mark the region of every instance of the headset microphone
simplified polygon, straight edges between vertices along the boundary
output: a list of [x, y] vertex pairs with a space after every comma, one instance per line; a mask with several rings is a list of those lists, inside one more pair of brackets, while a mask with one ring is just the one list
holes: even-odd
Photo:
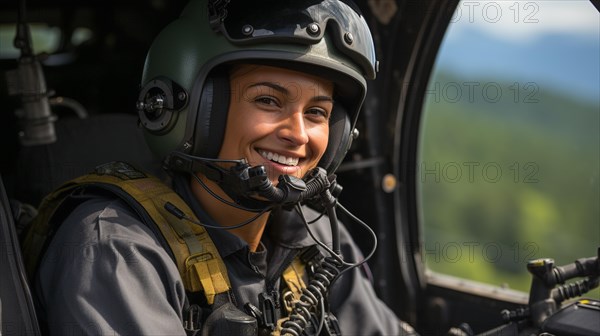
[[[330, 195], [337, 194], [341, 191], [341, 187], [330, 180], [325, 169], [318, 167], [312, 170], [302, 179], [288, 175], [280, 175], [277, 187], [270, 181], [264, 165], [250, 166], [245, 159], [235, 160], [224, 160], [195, 157], [181, 152], [173, 152], [166, 159], [166, 165], [174, 170], [190, 173], [200, 172], [209, 179], [217, 183], [226, 194], [242, 209], [255, 212], [261, 212], [266, 208], [275, 205], [287, 206], [310, 200], [326, 191]], [[230, 164], [229, 169], [222, 166], [226, 164]]]

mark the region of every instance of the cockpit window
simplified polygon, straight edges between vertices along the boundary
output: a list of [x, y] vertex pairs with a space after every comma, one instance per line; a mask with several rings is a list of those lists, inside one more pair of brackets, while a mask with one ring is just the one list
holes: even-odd
[[[36, 54], [44, 53], [51, 54], [58, 52], [61, 47], [61, 41], [63, 33], [60, 28], [54, 26], [50, 26], [44, 23], [29, 23], [29, 27], [31, 34], [33, 51]], [[14, 47], [14, 43], [16, 28], [16, 24], [0, 24], [0, 59], [17, 59], [20, 55], [20, 50]], [[77, 46], [87, 41], [92, 38], [92, 31], [88, 28], [82, 27], [78, 27], [73, 30], [70, 39], [70, 46]]]
[[464, 1], [459, 4], [446, 33], [425, 97], [416, 174], [421, 225], [424, 232], [423, 252], [427, 267], [431, 271], [525, 291], [529, 290], [530, 278], [525, 265], [529, 259], [552, 256], [558, 265], [569, 263], [583, 256], [594, 256], [600, 242], [600, 72], [600, 15], [589, 1], [536, 1], [532, 2], [502, 1]]
[[[36, 54], [43, 53], [53, 53], [57, 51], [60, 45], [61, 33], [60, 29], [56, 27], [52, 27], [42, 23], [29, 23], [33, 49]], [[2, 24], [0, 27], [0, 54], [2, 59], [14, 58], [18, 58], [20, 54], [20, 50], [14, 47], [14, 41], [16, 29], [16, 24]]]

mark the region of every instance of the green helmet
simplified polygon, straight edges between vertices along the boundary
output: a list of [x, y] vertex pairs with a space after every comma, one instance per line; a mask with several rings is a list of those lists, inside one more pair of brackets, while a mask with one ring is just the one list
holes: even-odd
[[232, 63], [262, 64], [287, 68], [320, 76], [334, 82], [335, 105], [331, 116], [329, 143], [319, 165], [331, 173], [339, 166], [350, 145], [356, 120], [366, 93], [366, 79], [375, 79], [377, 67], [372, 37], [368, 26], [354, 4], [339, 0], [269, 1], [223, 0], [192, 0], [180, 16], [163, 30], [154, 41], [147, 55], [142, 78], [142, 88], [137, 105], [141, 123], [149, 146], [160, 158], [168, 158], [172, 152], [184, 153], [190, 157], [216, 158], [220, 150], [225, 131], [230, 94], [228, 73], [224, 69]]

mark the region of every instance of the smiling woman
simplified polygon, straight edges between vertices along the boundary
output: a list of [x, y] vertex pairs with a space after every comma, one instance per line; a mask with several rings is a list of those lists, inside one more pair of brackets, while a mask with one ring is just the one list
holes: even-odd
[[[354, 127], [366, 93], [367, 79], [374, 79], [377, 67], [371, 33], [357, 7], [348, 1], [331, 0], [294, 2], [264, 1], [248, 6], [246, 1], [192, 0], [183, 13], [157, 36], [147, 54], [136, 109], [147, 141], [173, 178], [168, 186], [125, 162], [111, 162], [55, 191], [40, 208], [41, 214], [27, 235], [25, 248], [44, 325], [53, 334], [75, 333], [252, 335], [285, 334], [414, 334], [377, 296], [368, 275], [363, 255], [345, 227], [337, 219], [337, 202], [335, 172], [350, 146]], [[62, 260], [61, 248], [70, 242], [81, 242], [73, 260]], [[85, 257], [103, 250], [102, 256], [90, 263]], [[372, 236], [372, 250], [376, 244], [374, 232], [357, 219]]]

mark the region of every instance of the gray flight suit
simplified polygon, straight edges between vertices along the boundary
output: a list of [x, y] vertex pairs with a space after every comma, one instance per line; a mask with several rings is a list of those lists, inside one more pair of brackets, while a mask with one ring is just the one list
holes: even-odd
[[[152, 231], [123, 200], [107, 195], [94, 195], [85, 200], [70, 213], [57, 231], [41, 261], [34, 282], [35, 296], [41, 321], [48, 328], [49, 335], [187, 335], [182, 324], [184, 310], [189, 304], [180, 274], [173, 260]], [[246, 242], [225, 230], [207, 229], [227, 268], [237, 308], [244, 310], [244, 304], [251, 303], [259, 308], [258, 295], [270, 289], [279, 290], [281, 275], [293, 255], [305, 247], [315, 244], [297, 213], [281, 210], [272, 213], [258, 250], [251, 253]], [[365, 268], [361, 267], [347, 272], [333, 284], [329, 298], [330, 308], [338, 320], [343, 335], [411, 335], [412, 329], [407, 324], [399, 320], [387, 306], [377, 298]], [[215, 225], [192, 195], [186, 177], [176, 177], [174, 188], [190, 206], [203, 223]], [[345, 262], [361, 260], [362, 255], [345, 228], [340, 225], [340, 241]], [[324, 217], [309, 226], [318, 239], [331, 247], [331, 236], [328, 219]], [[316, 218], [319, 214], [304, 206], [307, 221]]]

